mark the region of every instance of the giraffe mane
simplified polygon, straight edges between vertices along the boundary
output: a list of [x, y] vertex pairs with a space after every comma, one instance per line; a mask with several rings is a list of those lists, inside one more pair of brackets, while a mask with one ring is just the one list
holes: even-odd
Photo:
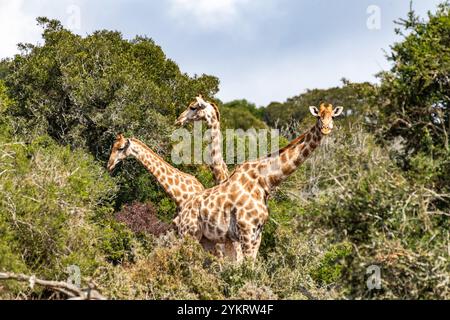
[[[146, 150], [151, 152], [153, 154], [159, 159], [163, 162], [167, 163], [163, 158], [149, 147], [143, 142], [136, 138], [130, 138], [130, 140], [142, 147]], [[176, 169], [175, 167], [174, 169]]]
[[213, 102], [209, 102], [213, 107], [215, 111], [218, 121], [220, 122], [220, 112], [218, 107], [217, 104], [216, 104]]
[[[306, 134], [304, 133], [298, 137], [290, 142], [288, 145], [282, 148], [275, 152], [278, 152], [278, 154], [282, 154], [283, 153], [287, 150], [292, 148], [293, 146], [301, 143], [305, 140]], [[276, 155], [273, 153], [268, 156], [269, 157]]]

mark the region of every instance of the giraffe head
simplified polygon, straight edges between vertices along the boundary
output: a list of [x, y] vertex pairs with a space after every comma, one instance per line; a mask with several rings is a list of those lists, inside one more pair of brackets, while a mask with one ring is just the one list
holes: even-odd
[[311, 106], [310, 109], [311, 114], [317, 118], [318, 124], [322, 134], [326, 135], [330, 134], [333, 128], [333, 119], [341, 115], [343, 111], [343, 107], [339, 106], [333, 109], [333, 106], [330, 104], [321, 103], [319, 110], [316, 106]]
[[126, 158], [130, 153], [130, 139], [126, 139], [123, 135], [124, 134], [117, 134], [116, 139], [113, 144], [109, 160], [107, 165], [107, 169], [111, 172], [119, 162]]
[[200, 94], [179, 117], [176, 121], [176, 125], [184, 125], [191, 122], [200, 121], [205, 120], [209, 126], [216, 122], [220, 122], [220, 114], [217, 105], [210, 102], [206, 102]]

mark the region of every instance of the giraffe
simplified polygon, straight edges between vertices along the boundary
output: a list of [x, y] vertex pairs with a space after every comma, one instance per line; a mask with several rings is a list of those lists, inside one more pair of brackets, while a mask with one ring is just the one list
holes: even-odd
[[271, 191], [293, 173], [311, 154], [320, 144], [323, 137], [331, 133], [333, 126], [333, 119], [342, 113], [343, 107], [334, 108], [329, 104], [321, 104], [319, 109], [315, 106], [310, 107], [310, 112], [317, 120], [314, 126], [274, 154], [252, 161], [248, 161], [237, 167], [228, 180], [218, 185], [203, 191], [195, 195], [183, 204], [177, 217], [174, 221], [180, 235], [190, 235], [199, 239], [205, 237], [212, 241], [222, 243], [228, 240], [239, 242], [241, 246], [243, 256], [255, 259], [260, 245], [262, 229], [269, 216], [267, 201]]
[[210, 168], [213, 174], [216, 185], [222, 183], [228, 179], [229, 175], [228, 167], [223, 159], [222, 150], [222, 136], [220, 128], [220, 113], [216, 104], [204, 101], [201, 95], [196, 97], [196, 101], [192, 102], [186, 110], [180, 115], [176, 121], [176, 124], [180, 125], [184, 125], [191, 122], [204, 120], [206, 123], [210, 131], [210, 141], [209, 152], [211, 159]]
[[[134, 138], [125, 138], [122, 134], [118, 134], [112, 148], [109, 160], [107, 165], [107, 169], [112, 172], [119, 162], [130, 156], [134, 157], [154, 176], [165, 191], [177, 205], [177, 211], [187, 201], [196, 194], [204, 190], [204, 186], [194, 177], [179, 170], [173, 167], [141, 141]], [[228, 257], [234, 260], [238, 259], [231, 243], [227, 242], [220, 246], [204, 237], [199, 240], [205, 250], [209, 251], [220, 257]]]
[[107, 166], [107, 168], [111, 173], [119, 162], [130, 156], [134, 157], [154, 176], [165, 191], [178, 206], [182, 205], [186, 201], [195, 194], [204, 190], [204, 186], [194, 177], [175, 168], [162, 159], [162, 158], [141, 141], [135, 138], [125, 138], [122, 134], [118, 134], [112, 148], [109, 160]]
[[[223, 183], [229, 178], [229, 170], [223, 158], [222, 149], [222, 136], [220, 128], [220, 112], [217, 105], [213, 103], [205, 101], [200, 94], [177, 119], [175, 123], [177, 125], [185, 125], [188, 123], [198, 121], [205, 121], [210, 131], [210, 140], [209, 153], [211, 161], [209, 165], [213, 175], [216, 185]], [[216, 244], [216, 250], [220, 255], [225, 256], [232, 257], [233, 260], [240, 260], [242, 255], [241, 248], [238, 241], [226, 241], [225, 245], [220, 243]]]

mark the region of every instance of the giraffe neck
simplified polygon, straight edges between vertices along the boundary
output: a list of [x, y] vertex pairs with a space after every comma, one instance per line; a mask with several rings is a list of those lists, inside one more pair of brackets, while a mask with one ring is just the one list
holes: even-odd
[[205, 189], [204, 188], [197, 179], [190, 175], [184, 173], [173, 167], [165, 161], [145, 144], [137, 139], [132, 138], [130, 141], [130, 155], [135, 157], [156, 179], [166, 192], [178, 206], [182, 205], [188, 199], [195, 194]]
[[269, 189], [275, 187], [288, 178], [305, 161], [320, 144], [323, 134], [321, 133], [319, 121], [314, 126], [294, 140], [287, 146], [279, 151], [279, 153], [275, 156], [269, 157], [269, 159], [266, 177], [266, 183]]
[[210, 142], [209, 151], [211, 159], [210, 167], [212, 171], [216, 184], [219, 184], [227, 180], [229, 176], [228, 168], [223, 158], [222, 149], [222, 136], [220, 128], [220, 122], [217, 120], [211, 123], [207, 123], [210, 130]]

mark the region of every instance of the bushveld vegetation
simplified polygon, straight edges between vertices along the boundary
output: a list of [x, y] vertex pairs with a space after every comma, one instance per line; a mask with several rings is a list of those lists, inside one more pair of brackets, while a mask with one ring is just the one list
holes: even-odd
[[[336, 130], [301, 168], [273, 194], [269, 202], [271, 216], [265, 227], [259, 256], [256, 262], [237, 265], [216, 258], [204, 252], [198, 243], [190, 239], [179, 239], [169, 225], [175, 214], [175, 206], [144, 168], [132, 159], [123, 163], [111, 177], [104, 167], [116, 132], [140, 138], [169, 162], [174, 119], [198, 93], [214, 100], [220, 80], [208, 75], [189, 77], [149, 38], [124, 39], [120, 33], [102, 30], [82, 38], [63, 28], [58, 21], [38, 18], [43, 28], [44, 45], [20, 44], [21, 54], [0, 62], [0, 271], [35, 275], [39, 278], [64, 281], [71, 276], [69, 266], [79, 266], [82, 284], [93, 283], [104, 296], [114, 299], [356, 299], [364, 298], [450, 299], [450, 147], [450, 4], [444, 3], [424, 20], [412, 13], [400, 22], [398, 32], [404, 39], [392, 46], [388, 57], [393, 68], [380, 74], [380, 84], [342, 82], [341, 86], [324, 90], [315, 89], [287, 100], [259, 108], [245, 100], [219, 104], [223, 128], [280, 128], [289, 139], [307, 129], [314, 121], [307, 113], [307, 107], [325, 101], [346, 107], [345, 119], [336, 121]], [[65, 298], [64, 294], [46, 288], [10, 280], [0, 282], [0, 298], [41, 299]], [[206, 187], [214, 184], [207, 166], [181, 165], [179, 169], [194, 174]], [[380, 266], [382, 285], [380, 290], [369, 290], [366, 283], [368, 266]]]

